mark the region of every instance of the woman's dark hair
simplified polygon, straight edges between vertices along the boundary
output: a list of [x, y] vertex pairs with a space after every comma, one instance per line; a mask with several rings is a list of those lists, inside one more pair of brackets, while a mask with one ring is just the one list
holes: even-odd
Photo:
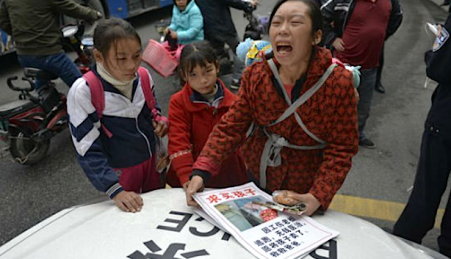
[[196, 66], [206, 67], [208, 63], [212, 63], [218, 66], [218, 59], [215, 51], [212, 47], [208, 41], [198, 41], [191, 44], [187, 44], [183, 49], [181, 54], [180, 63], [180, 69], [182, 76], [186, 77]]
[[93, 38], [94, 42], [94, 48], [104, 55], [106, 55], [112, 45], [116, 45], [117, 42], [122, 39], [136, 39], [141, 46], [141, 38], [131, 24], [126, 21], [122, 19], [116, 18], [112, 18], [110, 19], [103, 19], [99, 21], [95, 29]]
[[312, 22], [312, 35], [314, 35], [318, 30], [322, 30], [323, 22], [323, 20], [319, 5], [318, 4], [315, 0], [279, 0], [274, 7], [271, 13], [269, 21], [269, 27], [270, 27], [275, 14], [282, 4], [283, 4], [289, 1], [295, 1], [302, 2], [307, 5], [308, 9], [307, 13], [309, 14]]

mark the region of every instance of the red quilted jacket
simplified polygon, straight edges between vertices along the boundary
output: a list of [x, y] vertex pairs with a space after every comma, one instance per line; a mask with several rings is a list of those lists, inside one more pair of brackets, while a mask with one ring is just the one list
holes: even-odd
[[[178, 187], [189, 180], [193, 164], [199, 155], [213, 128], [224, 114], [229, 110], [229, 108], [235, 100], [236, 96], [223, 85], [222, 81], [218, 80], [220, 86], [216, 95], [216, 99], [219, 104], [216, 108], [211, 106], [207, 103], [202, 101], [199, 94], [194, 92], [189, 85], [185, 85], [182, 90], [172, 96], [169, 105], [169, 113], [168, 117], [171, 123], [168, 133], [168, 151], [171, 158], [171, 167], [168, 173], [168, 184], [174, 187]], [[214, 177], [210, 178], [206, 185], [208, 187], [220, 188], [243, 184], [247, 181], [246, 171], [244, 163], [238, 154], [234, 153], [227, 160], [222, 163], [220, 174]]]
[[[302, 119], [307, 129], [321, 139], [326, 141], [327, 145], [324, 149], [308, 150], [296, 150], [285, 147], [281, 150], [282, 164], [277, 167], [268, 167], [266, 171], [267, 187], [269, 191], [280, 189], [292, 190], [301, 193], [311, 193], [320, 201], [323, 210], [327, 209], [333, 197], [342, 184], [351, 166], [351, 161], [358, 149], [357, 111], [351, 73], [339, 65], [318, 91], [296, 111]], [[273, 75], [266, 61], [258, 62], [247, 68], [243, 75], [242, 82], [237, 100], [216, 127], [195, 164], [194, 168], [210, 172], [213, 176], [219, 174], [219, 166], [223, 160], [244, 141], [241, 150], [246, 163], [253, 177], [259, 181], [259, 169], [261, 155], [267, 138], [260, 127], [248, 139], [244, 140], [247, 131], [252, 122], [261, 126], [267, 125], [279, 118], [288, 107], [284, 99], [277, 91], [272, 79]], [[294, 145], [312, 146], [319, 144], [302, 130], [292, 115], [285, 120], [278, 124], [268, 127], [267, 130], [283, 137]], [[315, 84], [330, 65], [332, 56], [329, 50], [318, 47], [313, 59], [310, 64], [305, 81], [301, 89], [301, 95]]]

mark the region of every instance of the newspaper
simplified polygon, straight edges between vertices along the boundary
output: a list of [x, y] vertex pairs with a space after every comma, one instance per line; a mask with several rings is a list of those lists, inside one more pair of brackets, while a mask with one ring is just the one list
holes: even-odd
[[198, 202], [202, 209], [194, 210], [217, 227], [231, 234], [244, 247], [258, 258], [301, 258], [324, 243], [333, 238], [338, 236], [338, 232], [330, 229], [318, 223], [308, 216], [296, 216], [286, 213], [261, 205], [272, 201], [272, 197], [258, 188], [254, 183], [248, 183], [240, 186], [224, 189], [216, 189], [195, 194], [193, 198]]

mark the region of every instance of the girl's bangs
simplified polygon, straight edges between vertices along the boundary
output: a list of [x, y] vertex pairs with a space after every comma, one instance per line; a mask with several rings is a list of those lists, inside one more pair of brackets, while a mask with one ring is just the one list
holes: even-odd
[[191, 73], [196, 66], [201, 66], [199, 67], [205, 68], [208, 64], [213, 63], [214, 63], [214, 60], [209, 60], [208, 56], [203, 55], [201, 51], [194, 51], [190, 56], [186, 58], [182, 65], [182, 71], [186, 71], [186, 75], [187, 74]]

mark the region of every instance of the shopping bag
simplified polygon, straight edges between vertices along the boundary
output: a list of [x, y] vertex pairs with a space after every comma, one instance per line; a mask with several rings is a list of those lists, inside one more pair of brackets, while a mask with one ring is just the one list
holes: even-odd
[[160, 43], [152, 39], [150, 39], [148, 44], [143, 53], [142, 59], [156, 71], [162, 75], [163, 77], [167, 77], [173, 74], [179, 63], [180, 55], [184, 45], [179, 45], [175, 51], [170, 51], [169, 43]]

